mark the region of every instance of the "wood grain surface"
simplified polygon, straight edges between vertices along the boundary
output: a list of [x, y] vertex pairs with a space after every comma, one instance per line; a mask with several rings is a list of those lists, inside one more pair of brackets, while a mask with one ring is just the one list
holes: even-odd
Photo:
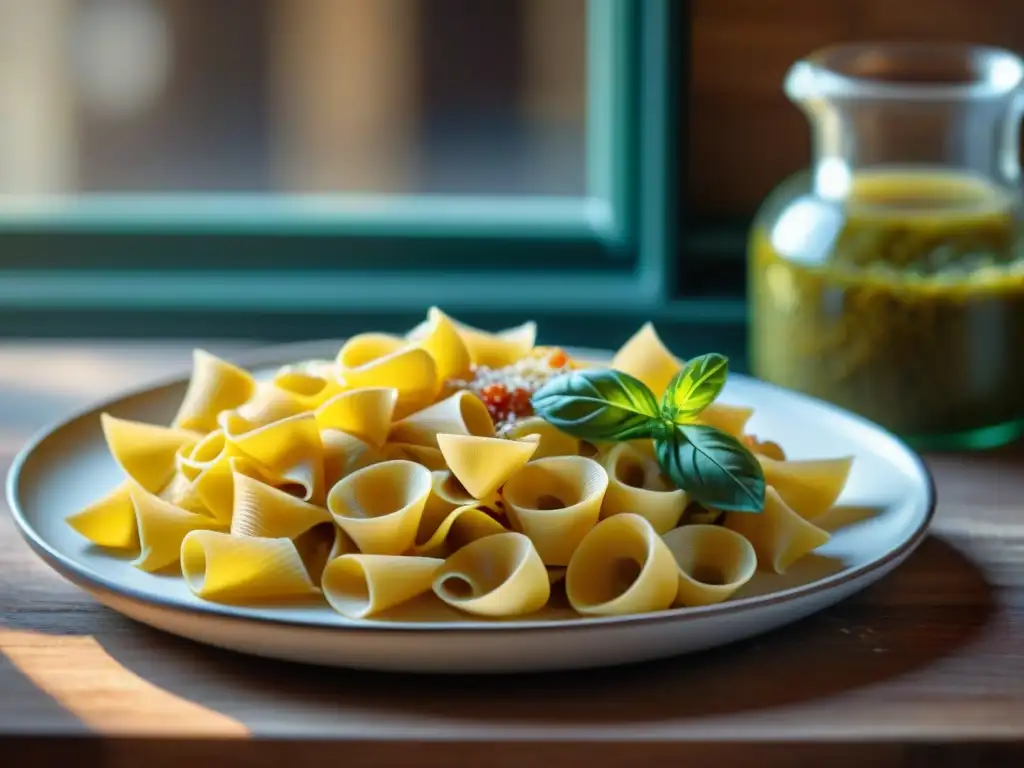
[[[644, 665], [581, 673], [456, 678], [405, 676], [321, 669], [249, 658], [199, 645], [143, 627], [102, 607], [46, 567], [20, 539], [8, 514], [0, 514], [0, 765], [138, 766], [273, 765], [519, 765], [532, 759], [543, 765], [642, 766], [667, 764], [790, 765], [1010, 765], [1024, 754], [1024, 453], [1015, 447], [985, 455], [928, 457], [939, 488], [940, 505], [933, 533], [907, 564], [863, 594], [789, 628], [717, 651]], [[0, 344], [0, 451], [4, 467], [34, 430], [87, 403], [188, 366], [191, 344], [32, 344]], [[229, 354], [239, 345], [208, 343], [211, 352]]]

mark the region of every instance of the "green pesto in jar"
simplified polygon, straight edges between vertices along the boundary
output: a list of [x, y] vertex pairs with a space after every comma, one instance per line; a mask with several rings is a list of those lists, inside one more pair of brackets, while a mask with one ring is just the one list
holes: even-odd
[[1018, 256], [1017, 198], [977, 178], [943, 172], [889, 171], [856, 175], [841, 208], [795, 200], [769, 223], [756, 224], [750, 242], [751, 356], [754, 371], [760, 378], [837, 403], [913, 440], [1007, 424], [1024, 419], [1024, 265]]

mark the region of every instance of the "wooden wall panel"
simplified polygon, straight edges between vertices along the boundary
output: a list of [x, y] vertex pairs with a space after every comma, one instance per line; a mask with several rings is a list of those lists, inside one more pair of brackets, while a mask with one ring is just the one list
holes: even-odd
[[809, 157], [809, 133], [806, 119], [783, 95], [780, 84], [791, 62], [822, 46], [842, 42], [865, 41], [942, 40], [997, 45], [1024, 53], [1024, 0], [767, 0], [691, 0], [692, 20], [689, 193], [695, 217], [748, 216], [777, 182], [807, 164]]

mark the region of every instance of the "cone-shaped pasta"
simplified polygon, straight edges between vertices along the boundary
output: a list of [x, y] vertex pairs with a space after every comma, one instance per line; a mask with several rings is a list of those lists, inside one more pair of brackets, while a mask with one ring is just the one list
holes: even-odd
[[273, 385], [277, 388], [291, 394], [304, 406], [305, 410], [314, 410], [347, 389], [347, 385], [335, 375], [325, 375], [308, 371], [292, 370], [278, 373], [273, 380]]
[[250, 458], [242, 455], [229, 446], [217, 461], [210, 464], [193, 482], [193, 488], [210, 515], [227, 525], [231, 522], [234, 506], [234, 473], [240, 472], [280, 488], [285, 488], [294, 494], [305, 496], [305, 487], [283, 478], [275, 477]]
[[456, 327], [469, 353], [473, 364], [493, 368], [501, 368], [512, 364], [529, 354], [535, 345], [536, 333], [536, 323], [529, 321], [520, 325], [493, 333], [456, 322]]
[[327, 429], [320, 432], [323, 451], [323, 460], [325, 480], [325, 487], [329, 489], [342, 478], [357, 470], [383, 460], [383, 454], [371, 445], [358, 438], [338, 430]]
[[535, 460], [552, 456], [573, 455], [580, 455], [580, 440], [559, 430], [540, 416], [534, 416], [515, 422], [503, 432], [503, 437], [515, 440], [535, 435], [540, 439], [537, 449], [531, 458]]
[[627, 513], [639, 514], [650, 522], [657, 533], [662, 534], [674, 528], [679, 522], [688, 503], [688, 498], [685, 492], [677, 488], [663, 475], [657, 462], [641, 453], [626, 443], [619, 443], [603, 457], [602, 463], [609, 477], [609, 482], [602, 506], [602, 517], [609, 517], [616, 514]]
[[611, 367], [631, 375], [640, 380], [650, 388], [656, 397], [660, 397], [675, 374], [681, 369], [683, 364], [666, 347], [651, 322], [647, 322], [618, 350], [613, 359]]
[[700, 412], [697, 418], [698, 422], [716, 428], [737, 438], [742, 438], [746, 426], [754, 412], [754, 408], [731, 405], [717, 402], [713, 402]]
[[835, 503], [845, 487], [852, 465], [853, 457], [824, 460], [809, 460], [777, 461], [765, 456], [757, 456], [764, 472], [766, 483], [774, 487], [783, 501], [803, 518], [812, 520], [830, 509]]
[[776, 442], [768, 440], [764, 441], [759, 440], [756, 436], [747, 434], [743, 436], [743, 441], [754, 454], [764, 456], [777, 461], [786, 461], [786, 455], [784, 449]]
[[435, 532], [451, 511], [459, 507], [476, 504], [476, 500], [449, 470], [437, 470], [432, 472], [432, 488], [423, 512], [416, 541], [425, 541]]
[[332, 521], [318, 523], [292, 539], [309, 576], [316, 586], [320, 585], [323, 572], [332, 555], [336, 551], [344, 548], [346, 542], [338, 540], [340, 529]]
[[401, 418], [431, 403], [438, 391], [440, 384], [434, 359], [426, 350], [416, 347], [407, 347], [401, 339], [383, 334], [362, 334], [349, 340], [340, 350], [338, 360], [341, 367], [341, 374], [351, 388], [384, 387], [394, 387], [399, 391], [394, 413], [397, 418]]
[[332, 398], [319, 407], [315, 413], [315, 417], [320, 430], [335, 430], [347, 433], [378, 449], [382, 446], [387, 439], [399, 391], [391, 387], [372, 387], [368, 388], [350, 390]]
[[466, 390], [460, 390], [454, 394], [395, 423], [391, 428], [388, 438], [390, 442], [438, 447], [438, 434], [473, 435], [489, 437], [494, 435], [494, 426], [486, 406], [480, 398]]
[[219, 428], [208, 433], [188, 451], [180, 450], [178, 454], [176, 463], [179, 471], [189, 480], [194, 482], [202, 472], [215, 464], [227, 454], [242, 455], [232, 446], [228, 446], [223, 429]]
[[326, 509], [311, 504], [239, 472], [234, 472], [233, 476], [234, 488], [234, 498], [230, 532], [234, 535], [294, 539], [318, 524], [332, 523], [333, 519]]
[[325, 568], [322, 581], [323, 593], [329, 604], [340, 613], [350, 618], [363, 618], [386, 610], [430, 590], [436, 572], [444, 560], [425, 557], [351, 554], [334, 559]]
[[507, 532], [506, 528], [475, 504], [455, 508], [432, 530], [426, 529], [421, 525], [413, 552], [419, 555], [434, 557], [445, 557], [473, 541], [488, 536]]
[[230, 419], [225, 423], [225, 431], [230, 442], [247, 456], [274, 475], [304, 486], [306, 490], [303, 500], [322, 506], [325, 497], [323, 455], [323, 449], [315, 416], [311, 412], [295, 416], [238, 434], [235, 430], [236, 422]]
[[170, 481], [157, 495], [162, 499], [189, 512], [212, 516], [199, 495], [193, 483], [188, 480], [186, 476], [177, 471]]
[[210, 517], [193, 513], [176, 506], [138, 487], [133, 487], [129, 492], [134, 507], [140, 542], [140, 554], [132, 564], [144, 571], [156, 571], [178, 562], [183, 538], [192, 530], [223, 530], [224, 526]]
[[260, 383], [251, 399], [233, 411], [223, 412], [218, 419], [219, 425], [223, 427], [228, 419], [232, 418], [244, 420], [244, 427], [239, 427], [237, 420], [235, 429], [251, 430], [284, 419], [308, 412], [312, 409], [308, 402], [294, 393], [277, 387], [269, 383]]
[[448, 469], [441, 451], [434, 447], [403, 443], [386, 443], [381, 450], [382, 458], [386, 460], [404, 460], [411, 461], [421, 464], [431, 471]]
[[433, 591], [438, 597], [451, 606], [472, 614], [493, 617], [506, 617], [531, 613], [543, 607], [550, 596], [550, 583], [547, 571], [532, 543], [526, 536], [512, 531], [479, 539], [461, 548], [445, 561], [434, 576]]
[[197, 596], [207, 600], [230, 603], [241, 603], [300, 597], [318, 593], [317, 589], [306, 570], [293, 542], [286, 538], [275, 539], [237, 536], [213, 531], [193, 531], [184, 538], [181, 547], [181, 562], [183, 574], [189, 587]]
[[431, 307], [428, 311], [428, 324], [424, 337], [418, 341], [418, 346], [426, 350], [434, 359], [436, 365], [438, 378], [442, 382], [451, 379], [468, 379], [470, 375], [471, 358], [468, 350], [453, 321], [436, 307]]
[[121, 419], [102, 413], [101, 424], [107, 445], [112, 455], [124, 472], [140, 486], [151, 493], [157, 492], [165, 486], [176, 470], [177, 458], [184, 445], [196, 443], [201, 436], [195, 432]]
[[537, 436], [522, 440], [508, 440], [497, 438], [447, 434], [438, 434], [438, 440], [442, 454], [452, 473], [475, 499], [487, 500], [511, 477], [525, 466], [538, 447]]
[[71, 527], [95, 545], [122, 550], [137, 550], [139, 546], [138, 531], [135, 514], [129, 491], [132, 484], [131, 480], [126, 480], [113, 490], [83, 509], [65, 518]]
[[598, 521], [602, 503], [608, 484], [608, 477], [603, 467], [594, 460], [582, 457], [561, 456], [537, 460], [528, 464], [505, 483], [502, 495], [512, 525], [531, 539], [545, 565], [552, 566], [567, 565], [577, 546]]
[[327, 505], [336, 522], [365, 554], [401, 555], [413, 547], [424, 507], [431, 489], [431, 472], [424, 467], [412, 462], [399, 460], [382, 462], [357, 471], [340, 480], [332, 489], [327, 500]]
[[690, 607], [714, 604], [727, 600], [756, 574], [757, 556], [751, 543], [737, 532], [717, 525], [689, 525], [673, 529], [661, 537], [675, 557], [680, 585], [675, 604]]
[[830, 540], [830, 534], [805, 520], [787, 505], [772, 486], [767, 487], [764, 510], [760, 513], [727, 513], [724, 525], [745, 537], [753, 546], [757, 554], [759, 564], [780, 574], [785, 572], [793, 563]]
[[217, 417], [220, 412], [236, 408], [250, 399], [256, 391], [256, 382], [248, 372], [216, 357], [201, 349], [193, 351], [193, 370], [188, 388], [173, 423], [173, 427], [205, 433], [217, 428]]
[[675, 560], [671, 552], [646, 519], [634, 514], [620, 514], [601, 521], [584, 538], [570, 560], [565, 577], [566, 593], [572, 608], [583, 615], [617, 615], [642, 613], [667, 609], [672, 605], [678, 593], [678, 578]]

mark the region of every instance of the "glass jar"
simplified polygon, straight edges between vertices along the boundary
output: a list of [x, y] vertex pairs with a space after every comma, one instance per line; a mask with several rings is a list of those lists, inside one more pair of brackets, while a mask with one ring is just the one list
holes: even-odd
[[1012, 440], [1024, 431], [1024, 261], [1022, 257], [1019, 129], [1024, 61], [999, 49], [942, 44], [842, 45], [820, 51], [790, 68], [784, 90], [811, 122], [813, 155], [810, 170], [787, 180], [768, 197], [754, 221], [749, 251], [751, 366], [760, 378], [831, 401], [885, 426], [921, 448], [987, 447]]

